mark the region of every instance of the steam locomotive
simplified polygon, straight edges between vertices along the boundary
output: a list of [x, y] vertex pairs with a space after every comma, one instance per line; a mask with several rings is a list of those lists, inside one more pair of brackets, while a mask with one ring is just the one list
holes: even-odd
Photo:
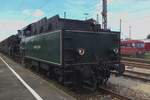
[[[120, 33], [115, 31], [107, 30], [103, 30], [100, 24], [97, 24], [95, 20], [91, 19], [83, 21], [84, 20], [77, 20], [60, 18], [58, 15], [55, 16], [48, 19], [44, 18], [38, 21], [27, 26], [20, 30], [18, 30], [18, 34], [12, 37], [14, 41], [12, 41], [8, 38], [0, 43], [0, 50], [6, 54], [15, 57], [19, 57], [16, 55], [20, 55], [21, 60], [26, 67], [33, 67], [37, 71], [43, 70], [46, 71], [50, 78], [53, 78], [63, 85], [79, 87], [87, 87], [94, 90], [100, 85], [105, 84], [108, 80], [112, 71], [116, 71], [117, 75], [122, 75], [125, 70], [125, 66], [120, 62]], [[7, 41], [11, 41], [11, 45], [9, 42]]]

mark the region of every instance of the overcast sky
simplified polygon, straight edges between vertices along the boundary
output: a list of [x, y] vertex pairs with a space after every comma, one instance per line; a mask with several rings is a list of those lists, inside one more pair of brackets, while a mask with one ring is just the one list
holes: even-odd
[[[16, 34], [17, 30], [27, 25], [32, 22], [36, 21], [42, 18], [43, 17], [50, 17], [55, 15], [58, 14], [62, 17], [63, 17], [63, 12], [66, 11], [67, 13], [67, 18], [80, 19], [82, 20], [85, 19], [84, 13], [89, 13], [88, 18], [92, 18], [96, 19], [96, 14], [98, 13], [100, 18], [99, 19], [101, 23], [101, 12], [102, 6], [101, 4], [102, 0], [0, 0], [1, 7], [0, 8], [0, 41], [9, 36], [13, 34]], [[112, 29], [113, 30], [119, 30], [119, 20], [122, 19], [122, 37], [125, 38], [129, 37], [129, 26], [132, 26], [132, 38], [137, 39], [142, 39], [146, 38], [147, 35], [150, 34], [150, 5], [150, 0], [108, 0], [108, 27]]]

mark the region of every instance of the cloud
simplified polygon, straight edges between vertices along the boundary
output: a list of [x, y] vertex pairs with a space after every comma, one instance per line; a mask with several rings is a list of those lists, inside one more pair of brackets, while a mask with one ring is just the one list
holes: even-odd
[[35, 17], [39, 17], [44, 15], [44, 12], [40, 9], [36, 9], [33, 13], [34, 18]]
[[108, 5], [109, 4], [117, 0], [107, 0]]
[[[111, 4], [109, 5], [108, 6], [108, 28], [115, 31], [119, 31], [120, 25], [120, 19], [122, 19], [122, 28], [123, 38], [128, 38], [129, 36], [129, 26], [132, 26], [132, 38], [135, 39], [142, 39], [146, 38], [149, 33], [150, 19], [149, 20], [150, 15], [148, 10], [149, 8], [148, 4], [147, 2], [149, 1], [150, 3], [150, 0], [112, 0], [108, 0], [108, 4]], [[100, 24], [102, 21], [101, 16], [102, 6], [99, 6], [102, 4], [97, 4], [96, 6], [95, 4], [94, 16], [98, 13], [100, 17]], [[136, 4], [133, 8], [131, 3]], [[141, 3], [146, 4], [144, 7], [141, 5]], [[138, 2], [138, 4], [136, 3], [134, 2]], [[111, 11], [110, 9], [111, 7]], [[138, 9], [140, 10], [137, 10]]]
[[149, 0], [147, 0], [133, 0], [139, 2], [145, 2]]
[[82, 0], [74, 0], [76, 1], [72, 0], [67, 0], [65, 1], [69, 4], [82, 5], [86, 3], [86, 1]]
[[44, 15], [44, 11], [40, 9], [31, 10], [27, 9], [26, 9], [22, 11], [23, 14], [28, 16], [39, 17], [43, 16]]
[[131, 35], [133, 39], [142, 39], [146, 38], [149, 33], [150, 19], [149, 20], [150, 15], [144, 16], [134, 16], [131, 14], [126, 12], [123, 12], [119, 13], [109, 13], [108, 16], [108, 27], [112, 29], [113, 30], [119, 31], [119, 26], [120, 28], [119, 23], [121, 17], [122, 21], [122, 37], [124, 38], [128, 38], [129, 36], [129, 26], [133, 27], [132, 28], [132, 35]]
[[1, 41], [7, 37], [13, 34], [16, 34], [18, 29], [20, 29], [27, 25], [28, 23], [26, 21], [20, 20], [0, 20], [0, 41]]
[[29, 16], [30, 14], [31, 16], [31, 11], [26, 9], [22, 11], [22, 13]]
[[[29, 24], [30, 23], [24, 20], [0, 20], [0, 41], [2, 41], [4, 39], [9, 36], [17, 33], [17, 30], [22, 28]], [[22, 11], [22, 15], [23, 14], [27, 16], [40, 17], [44, 15], [44, 12], [40, 9], [32, 10], [26, 9]]]

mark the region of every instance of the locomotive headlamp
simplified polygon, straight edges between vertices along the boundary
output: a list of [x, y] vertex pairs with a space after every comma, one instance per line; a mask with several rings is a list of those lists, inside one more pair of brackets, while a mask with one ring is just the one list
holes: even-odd
[[117, 54], [119, 52], [118, 48], [116, 48], [114, 49], [112, 50]]
[[79, 55], [83, 56], [85, 54], [85, 50], [83, 48], [79, 48], [78, 51]]

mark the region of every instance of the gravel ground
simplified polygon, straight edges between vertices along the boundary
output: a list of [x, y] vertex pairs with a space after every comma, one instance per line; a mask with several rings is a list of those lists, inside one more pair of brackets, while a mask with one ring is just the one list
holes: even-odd
[[111, 77], [108, 83], [107, 88], [110, 88], [115, 91], [125, 96], [127, 96], [134, 100], [150, 100], [150, 83], [148, 83], [132, 79], [128, 78], [120, 77], [111, 76]]

